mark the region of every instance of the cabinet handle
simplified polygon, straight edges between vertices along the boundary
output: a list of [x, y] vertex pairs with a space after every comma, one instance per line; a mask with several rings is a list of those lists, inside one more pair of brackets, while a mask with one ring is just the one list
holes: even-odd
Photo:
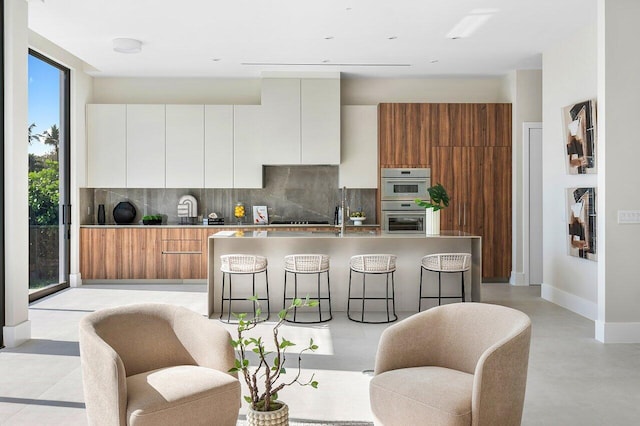
[[458, 204], [459, 209], [458, 214], [458, 225], [460, 228], [461, 224], [461, 205], [459, 202]]
[[200, 251], [162, 251], [162, 254], [202, 254], [202, 252]]
[[467, 226], [466, 215], [466, 202], [467, 201], [463, 202], [464, 222], [464, 226]]

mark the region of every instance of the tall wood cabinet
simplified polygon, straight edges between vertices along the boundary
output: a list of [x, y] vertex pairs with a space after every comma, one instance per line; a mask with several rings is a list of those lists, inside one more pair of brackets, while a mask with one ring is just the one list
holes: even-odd
[[451, 198], [450, 206], [441, 212], [441, 229], [446, 230], [458, 230], [482, 236], [483, 252], [483, 278], [508, 279], [511, 269], [511, 104], [380, 104], [378, 108], [380, 167], [431, 167], [431, 185], [442, 183]]

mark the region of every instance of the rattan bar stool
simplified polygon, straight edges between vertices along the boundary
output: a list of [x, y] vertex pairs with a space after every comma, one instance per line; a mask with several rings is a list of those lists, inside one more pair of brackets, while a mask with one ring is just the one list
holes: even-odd
[[[258, 297], [257, 301], [266, 301], [267, 308], [266, 313], [266, 317], [260, 321], [268, 321], [270, 314], [268, 277], [267, 268], [267, 260], [264, 256], [240, 254], [220, 255], [221, 263], [221, 271], [223, 275], [222, 284], [221, 309], [220, 319], [222, 320], [224, 308], [224, 302], [228, 300], [228, 311], [227, 322], [231, 322], [231, 305], [232, 301], [246, 301], [247, 297], [241, 298], [236, 298], [232, 297], [232, 282], [231, 277], [234, 275], [241, 275], [252, 274], [252, 295], [257, 296], [256, 291], [256, 274], [265, 272], [265, 281], [266, 297]], [[225, 297], [225, 279], [228, 274], [229, 278], [229, 286], [228, 297]], [[256, 314], [256, 304], [253, 305], [254, 313], [254, 317]]]
[[[296, 323], [305, 323], [309, 324], [326, 322], [332, 319], [330, 285], [329, 272], [329, 256], [322, 254], [294, 254], [285, 256], [284, 261], [285, 276], [284, 281], [283, 304], [285, 309], [290, 305], [286, 302], [299, 298], [298, 293], [298, 274], [317, 274], [317, 291], [316, 295], [309, 298], [318, 301], [318, 320], [297, 320], [297, 306], [293, 311], [293, 320], [286, 319], [286, 321]], [[287, 278], [288, 274], [294, 274], [294, 297], [287, 297]], [[327, 296], [322, 298], [321, 291], [321, 273], [326, 273]], [[323, 301], [328, 302], [328, 314], [322, 311]]]
[[[460, 298], [463, 303], [465, 300], [464, 273], [470, 269], [471, 261], [471, 254], [465, 253], [442, 253], [424, 256], [421, 260], [420, 285], [419, 311], [421, 311], [421, 303], [423, 299], [438, 299], [438, 305], [441, 304], [442, 299], [456, 299]], [[442, 296], [441, 273], [461, 273], [461, 295], [457, 296]], [[438, 296], [423, 296], [423, 270], [438, 272]]]
[[[390, 254], [366, 254], [351, 257], [350, 262], [350, 267], [347, 314], [349, 319], [356, 322], [367, 323], [389, 323], [397, 320], [397, 316], [395, 310], [395, 292], [394, 273], [396, 269], [396, 262], [397, 256]], [[366, 276], [369, 274], [386, 274], [386, 289], [385, 297], [366, 297]], [[365, 300], [384, 300], [385, 304], [387, 317], [386, 321], [365, 321]], [[362, 274], [362, 297], [352, 297], [351, 285], [353, 272]], [[361, 318], [357, 319], [351, 317], [350, 306], [350, 300], [361, 300], [362, 304]], [[391, 277], [391, 297], [389, 297], [389, 274]], [[392, 311], [390, 314], [389, 305], [390, 301], [392, 306]]]

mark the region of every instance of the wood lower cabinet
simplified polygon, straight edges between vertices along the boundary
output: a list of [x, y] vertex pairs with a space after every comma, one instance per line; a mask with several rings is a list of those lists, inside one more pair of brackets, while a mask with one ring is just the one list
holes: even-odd
[[203, 273], [202, 266], [202, 259], [206, 254], [206, 250], [203, 250], [202, 233], [201, 229], [195, 228], [191, 229], [179, 228], [173, 228], [171, 229], [161, 229], [162, 235], [161, 243], [162, 247], [161, 255], [162, 259], [162, 278], [169, 279], [197, 279], [206, 278], [206, 272]]
[[159, 231], [154, 229], [112, 228], [80, 228], [80, 271], [83, 279], [149, 279], [160, 278], [160, 260], [158, 246]]
[[[220, 230], [252, 232], [256, 231], [321, 232], [336, 232], [334, 227], [266, 227], [262, 228], [228, 226], [221, 228], [186, 227], [182, 228], [144, 227], [130, 227], [126, 228], [110, 227], [80, 228], [80, 270], [82, 278], [86, 280], [153, 279], [172, 279], [176, 280], [191, 279], [206, 279], [208, 275], [208, 237]], [[349, 232], [369, 232], [379, 230], [379, 226], [348, 226]]]

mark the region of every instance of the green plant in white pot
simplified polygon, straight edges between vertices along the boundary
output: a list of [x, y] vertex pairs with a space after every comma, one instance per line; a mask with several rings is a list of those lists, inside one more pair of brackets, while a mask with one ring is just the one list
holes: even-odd
[[[279, 319], [272, 329], [273, 349], [268, 350], [262, 337], [248, 337], [244, 334], [258, 326], [261, 310], [256, 296], [250, 298], [256, 305], [256, 311], [253, 318], [248, 319], [246, 313], [233, 315], [238, 319], [237, 332], [237, 339], [230, 340], [237, 353], [234, 367], [229, 372], [237, 372], [242, 375], [249, 390], [249, 395], [244, 396], [245, 401], [250, 404], [247, 416], [248, 426], [265, 424], [274, 425], [288, 425], [288, 408], [286, 404], [277, 400], [279, 391], [285, 387], [295, 384], [317, 388], [318, 382], [314, 380], [314, 374], [306, 381], [300, 381], [302, 353], [309, 351], [315, 351], [318, 347], [311, 338], [307, 347], [301, 350], [297, 356], [298, 362], [296, 374], [285, 380], [286, 368], [287, 350], [296, 344], [279, 335], [279, 330], [288, 314], [296, 308], [318, 306], [318, 301], [306, 299], [294, 299], [289, 307], [280, 311], [278, 315]], [[257, 365], [253, 369], [248, 358], [248, 353], [254, 353], [257, 358]], [[270, 423], [263, 423], [266, 419]]]
[[440, 234], [440, 211], [446, 207], [448, 207], [450, 199], [443, 185], [439, 183], [427, 189], [430, 197], [430, 200], [415, 199], [416, 204], [426, 209], [425, 226], [425, 230], [426, 234]]

